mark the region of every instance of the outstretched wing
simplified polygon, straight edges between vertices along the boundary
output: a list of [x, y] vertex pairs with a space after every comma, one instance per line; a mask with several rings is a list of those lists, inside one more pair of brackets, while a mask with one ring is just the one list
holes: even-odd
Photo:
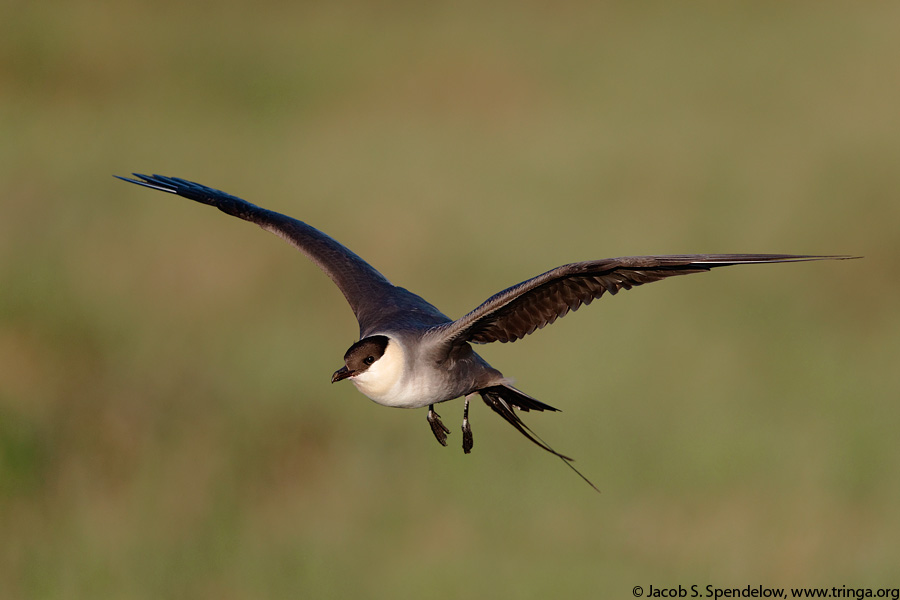
[[855, 258], [847, 256], [765, 254], [708, 254], [704, 255], [680, 255], [624, 257], [574, 263], [558, 267], [498, 293], [469, 313], [454, 322], [434, 328], [431, 334], [444, 338], [449, 348], [466, 343], [512, 342], [540, 329], [584, 304], [588, 304], [605, 293], [615, 294], [621, 290], [675, 276], [707, 271], [713, 268], [740, 264], [790, 262]]
[[385, 321], [403, 314], [411, 315], [430, 325], [450, 320], [420, 297], [390, 283], [382, 274], [353, 252], [326, 234], [303, 222], [273, 211], [267, 210], [234, 196], [184, 179], [154, 175], [150, 176], [134, 173], [138, 179], [117, 178], [146, 187], [182, 196], [217, 208], [225, 213], [253, 223], [285, 240], [303, 253], [331, 278], [343, 294], [359, 322], [362, 337]]

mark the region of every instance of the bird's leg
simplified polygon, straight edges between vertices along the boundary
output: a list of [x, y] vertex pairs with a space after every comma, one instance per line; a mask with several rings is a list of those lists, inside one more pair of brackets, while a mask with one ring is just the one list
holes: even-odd
[[442, 422], [439, 415], [434, 411], [433, 404], [428, 407], [427, 419], [434, 435], [438, 442], [443, 446], [447, 446], [446, 437], [450, 431]]
[[468, 415], [470, 396], [466, 396], [465, 399], [462, 428], [463, 438], [463, 449], [465, 454], [470, 453], [473, 446], [473, 436], [471, 427], [468, 419]]

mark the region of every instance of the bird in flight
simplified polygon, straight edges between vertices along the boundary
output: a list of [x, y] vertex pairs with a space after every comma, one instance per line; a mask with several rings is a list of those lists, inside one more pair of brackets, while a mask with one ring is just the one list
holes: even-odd
[[359, 339], [345, 352], [343, 365], [331, 375], [332, 383], [349, 379], [358, 390], [381, 406], [408, 408], [428, 407], [427, 420], [437, 441], [446, 447], [448, 430], [433, 406], [463, 396], [462, 447], [466, 454], [473, 448], [472, 430], [468, 416], [470, 400], [476, 395], [530, 441], [558, 457], [598, 492], [597, 487], [572, 465], [573, 459], [554, 450], [523, 422], [515, 411], [559, 411], [519, 390], [473, 350], [472, 344], [514, 342], [604, 295], [673, 276], [704, 272], [717, 267], [756, 263], [771, 263], [856, 258], [842, 255], [718, 254], [643, 256], [613, 258], [565, 264], [501, 291], [455, 321], [423, 298], [391, 282], [359, 256], [334, 239], [302, 221], [257, 206], [230, 194], [179, 178], [134, 173], [135, 178], [115, 177], [149, 188], [174, 194], [215, 207], [227, 214], [249, 221], [293, 245], [330, 277], [343, 294], [359, 322]]

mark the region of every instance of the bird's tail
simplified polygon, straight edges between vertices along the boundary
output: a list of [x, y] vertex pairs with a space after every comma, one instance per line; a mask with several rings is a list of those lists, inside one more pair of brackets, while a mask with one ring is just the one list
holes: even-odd
[[514, 387], [505, 379], [503, 384], [486, 387], [479, 391], [483, 397], [485, 391], [493, 393], [504, 399], [508, 404], [526, 412], [531, 410], [542, 411], [560, 412], [558, 409], [542, 402]]
[[559, 412], [559, 410], [536, 399], [507, 384], [502, 384], [483, 388], [478, 391], [483, 400], [493, 411], [497, 413], [528, 439], [546, 451], [558, 457], [587, 483], [599, 493], [598, 488], [571, 464], [573, 459], [556, 451], [545, 442], [522, 421], [516, 414], [514, 408], [527, 412], [531, 410]]

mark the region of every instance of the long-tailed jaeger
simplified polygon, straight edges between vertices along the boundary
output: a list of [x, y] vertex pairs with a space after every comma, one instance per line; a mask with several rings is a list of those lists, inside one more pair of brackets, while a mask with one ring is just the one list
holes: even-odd
[[445, 447], [448, 432], [433, 405], [463, 396], [462, 447], [469, 454], [474, 444], [468, 413], [470, 399], [477, 394], [494, 411], [532, 442], [560, 458], [595, 489], [598, 489], [572, 465], [572, 459], [552, 449], [521, 420], [515, 411], [555, 411], [559, 410], [516, 389], [507, 378], [474, 351], [471, 344], [513, 342], [545, 326], [601, 296], [673, 276], [704, 272], [717, 267], [756, 263], [773, 263], [855, 258], [842, 255], [745, 254], [713, 254], [622, 257], [572, 263], [560, 266], [499, 292], [457, 320], [451, 319], [423, 298], [391, 282], [359, 256], [334, 239], [306, 223], [257, 206], [227, 193], [179, 178], [133, 174], [138, 179], [119, 179], [210, 205], [230, 215], [249, 221], [289, 242], [309, 258], [338, 286], [355, 314], [360, 330], [359, 339], [344, 353], [344, 365], [332, 374], [331, 383], [349, 379], [358, 390], [381, 406], [412, 408], [428, 407], [427, 420], [437, 441]]

